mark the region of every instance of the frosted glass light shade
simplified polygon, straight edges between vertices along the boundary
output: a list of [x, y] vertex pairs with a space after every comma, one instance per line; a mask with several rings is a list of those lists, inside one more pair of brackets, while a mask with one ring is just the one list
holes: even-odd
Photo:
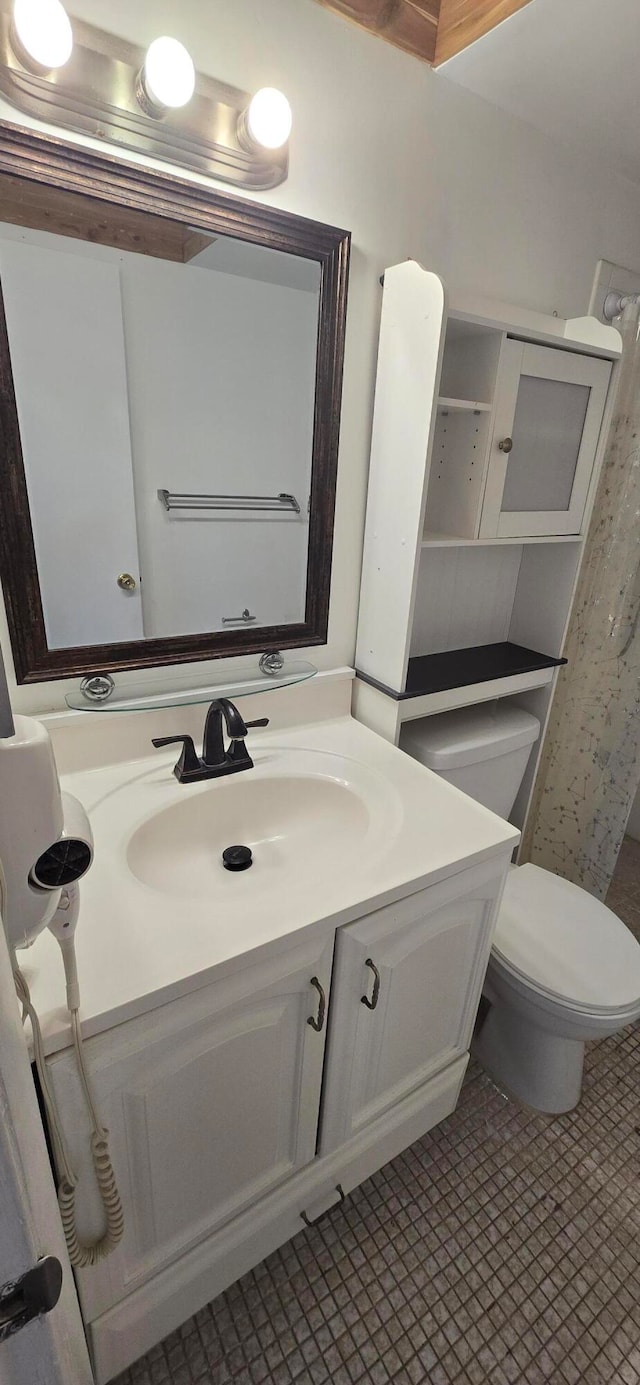
[[160, 108], [178, 108], [187, 104], [193, 95], [195, 87], [195, 68], [190, 55], [184, 45], [174, 38], [167, 36], [155, 38], [148, 48], [142, 73], [142, 79], [146, 94], [151, 103]]
[[254, 142], [268, 149], [277, 149], [287, 142], [292, 129], [292, 113], [290, 105], [285, 95], [275, 88], [262, 88], [253, 97], [248, 108], [246, 119], [247, 132]]
[[15, 0], [13, 11], [13, 32], [18, 41], [20, 56], [24, 55], [39, 67], [48, 70], [59, 68], [65, 65], [70, 57], [73, 47], [73, 37], [70, 20], [60, 0]]

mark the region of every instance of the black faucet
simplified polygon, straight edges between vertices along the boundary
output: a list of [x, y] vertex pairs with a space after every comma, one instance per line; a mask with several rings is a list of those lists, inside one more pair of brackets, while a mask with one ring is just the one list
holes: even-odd
[[[245, 722], [237, 708], [230, 700], [223, 697], [213, 701], [209, 707], [205, 721], [202, 758], [197, 754], [192, 737], [187, 735], [153, 738], [152, 743], [157, 749], [172, 744], [182, 744], [182, 752], [173, 770], [180, 783], [189, 783], [204, 779], [220, 777], [252, 768], [253, 764], [246, 747], [245, 739], [250, 728], [267, 726], [270, 720], [266, 718]], [[225, 750], [223, 720], [230, 740], [229, 749]]]

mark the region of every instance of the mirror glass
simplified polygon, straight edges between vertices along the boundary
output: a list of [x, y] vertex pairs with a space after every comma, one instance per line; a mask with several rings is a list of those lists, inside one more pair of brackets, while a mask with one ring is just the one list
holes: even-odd
[[85, 198], [81, 217], [56, 194], [48, 203], [47, 230], [4, 220], [0, 225], [0, 272], [15, 398], [47, 644], [50, 650], [302, 622], [305, 611], [316, 367], [321, 267], [317, 261], [142, 213], [131, 223]]

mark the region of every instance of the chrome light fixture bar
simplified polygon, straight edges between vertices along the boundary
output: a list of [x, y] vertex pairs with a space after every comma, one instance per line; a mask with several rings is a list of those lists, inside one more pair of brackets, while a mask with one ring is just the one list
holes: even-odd
[[[160, 81], [153, 64], [154, 44], [146, 50], [72, 17], [73, 47], [63, 66], [47, 68], [34, 60], [16, 36], [13, 0], [0, 0], [0, 92], [12, 106], [31, 117], [220, 179], [241, 188], [259, 190], [274, 187], [286, 179], [288, 171], [288, 104], [281, 93], [258, 92], [260, 124], [251, 118], [252, 95], [190, 69], [190, 55], [174, 40], [155, 40], [156, 45], [165, 44], [163, 58], [172, 57], [166, 45], [173, 44], [174, 71], [168, 87]], [[266, 147], [273, 128], [282, 141], [278, 147]], [[267, 139], [260, 144], [260, 128], [266, 129]], [[190, 72], [196, 87], [191, 92]]]

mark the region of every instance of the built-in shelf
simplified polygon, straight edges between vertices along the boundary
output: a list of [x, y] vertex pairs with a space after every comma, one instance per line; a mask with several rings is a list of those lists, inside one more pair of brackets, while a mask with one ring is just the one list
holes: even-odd
[[456, 709], [460, 707], [476, 705], [483, 702], [512, 697], [524, 693], [551, 686], [556, 670], [553, 667], [480, 682], [421, 696], [412, 697], [396, 703], [399, 723]]
[[437, 406], [439, 413], [486, 413], [491, 412], [492, 405], [488, 403], [463, 399], [439, 396]]
[[540, 544], [579, 543], [583, 538], [582, 534], [535, 536], [466, 538], [454, 535], [432, 532], [426, 532], [421, 543], [421, 548], [454, 547], [508, 546]]
[[460, 688], [555, 668], [568, 662], [565, 658], [552, 657], [510, 642], [502, 642], [414, 657], [409, 660], [405, 690], [399, 692], [385, 686], [377, 680], [358, 670], [358, 676], [398, 701], [403, 701]]
[[274, 673], [263, 673], [256, 664], [236, 669], [233, 676], [227, 675], [225, 680], [199, 687], [183, 687], [169, 691], [153, 688], [151, 684], [132, 684], [119, 688], [117, 684], [108, 698], [103, 701], [90, 701], [78, 688], [64, 695], [67, 706], [73, 710], [87, 712], [133, 712], [210, 702], [218, 697], [224, 696], [235, 699], [292, 685], [313, 677], [317, 671], [311, 663], [304, 661], [285, 661], [283, 667]]
[[[385, 270], [356, 659], [359, 675], [355, 698], [356, 716], [397, 745], [401, 724], [482, 703], [515, 698], [546, 727], [563, 651], [615, 385], [610, 374], [619, 353], [620, 340], [591, 318], [567, 324], [514, 306], [513, 310], [462, 301], [452, 310], [440, 277], [408, 260]], [[540, 431], [537, 398], [563, 400], [553, 440], [555, 462]], [[532, 755], [514, 810], [519, 827], [527, 818], [538, 754]], [[576, 462], [566, 502], [555, 491], [555, 478], [570, 455]], [[570, 412], [577, 384], [585, 415]], [[400, 371], [397, 362], [411, 358], [411, 371]], [[569, 532], [541, 534], [548, 527]], [[407, 661], [407, 649], [419, 656]]]

